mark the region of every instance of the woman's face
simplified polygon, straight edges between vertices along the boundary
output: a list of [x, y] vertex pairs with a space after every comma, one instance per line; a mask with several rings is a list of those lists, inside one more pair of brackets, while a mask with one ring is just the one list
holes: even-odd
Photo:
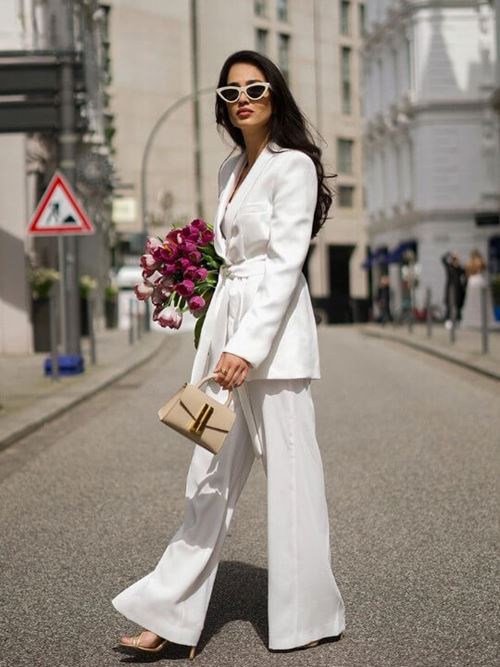
[[[271, 95], [269, 89], [263, 97], [255, 101], [248, 98], [244, 92], [242, 92], [238, 101], [233, 103], [225, 102], [232, 125], [240, 129], [244, 132], [252, 131], [258, 129], [265, 128], [269, 125], [272, 112]], [[227, 85], [244, 86], [256, 82], [265, 82], [266, 80], [260, 69], [249, 63], [234, 63], [228, 72]]]

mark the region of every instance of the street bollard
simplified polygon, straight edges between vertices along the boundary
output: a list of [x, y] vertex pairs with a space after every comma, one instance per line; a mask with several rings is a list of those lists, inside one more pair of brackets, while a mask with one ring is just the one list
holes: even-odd
[[87, 315], [89, 331], [90, 356], [90, 360], [93, 365], [97, 364], [96, 363], [96, 343], [94, 325], [94, 299], [92, 295], [89, 295], [87, 299]]
[[431, 288], [427, 287], [426, 290], [426, 316], [427, 334], [428, 338], [432, 336], [432, 293]]
[[408, 331], [410, 334], [413, 333], [414, 317], [414, 305], [415, 301], [414, 296], [414, 290], [412, 286], [410, 286], [410, 304], [408, 320]]
[[134, 315], [133, 311], [134, 307], [134, 299], [129, 299], [129, 344], [133, 344], [134, 342]]
[[487, 354], [489, 351], [488, 328], [488, 314], [487, 310], [488, 306], [488, 301], [487, 297], [488, 291], [488, 286], [483, 285], [480, 292], [481, 312], [481, 328], [482, 350], [482, 354]]
[[49, 301], [49, 310], [50, 332], [51, 369], [51, 378], [54, 382], [59, 380], [58, 348], [57, 341], [57, 312], [56, 299], [54, 294], [50, 294]]
[[137, 339], [140, 340], [142, 336], [142, 330], [143, 326], [141, 314], [140, 303], [137, 301], [135, 301], [135, 313], [136, 319], [137, 335]]
[[451, 318], [450, 339], [450, 343], [454, 344], [456, 340], [456, 326], [457, 316], [456, 295], [454, 286], [450, 284], [450, 312]]

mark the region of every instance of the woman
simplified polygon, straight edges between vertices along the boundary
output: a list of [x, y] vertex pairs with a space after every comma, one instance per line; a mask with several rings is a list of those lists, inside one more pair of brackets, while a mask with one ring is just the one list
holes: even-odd
[[325, 182], [319, 149], [312, 142], [304, 120], [278, 68], [268, 59], [252, 51], [239, 51], [228, 58], [221, 71], [216, 98], [216, 124], [227, 131], [242, 152], [224, 162], [219, 174], [219, 202], [215, 222], [215, 247], [225, 262], [208, 310], [193, 367], [191, 382], [196, 382], [207, 373], [216, 372], [217, 384], [211, 395], [227, 396], [226, 391], [232, 388], [236, 421], [217, 457], [196, 446], [187, 479], [184, 523], [171, 541], [154, 571], [119, 594], [113, 601], [117, 610], [146, 629], [138, 635], [122, 637], [121, 644], [140, 650], [162, 650], [168, 641], [195, 646], [201, 633], [219, 561], [221, 548], [237, 501], [256, 455], [262, 457], [267, 477], [269, 584], [268, 591], [269, 649], [286, 649], [315, 645], [321, 638], [340, 635], [344, 629], [344, 605], [330, 567], [329, 527], [321, 459], [315, 436], [315, 418], [309, 381], [320, 376], [315, 321], [307, 285], [301, 270], [312, 238], [324, 222], [332, 199]]
[[464, 328], [475, 329], [481, 328], [482, 318], [482, 314], [481, 293], [483, 288], [486, 288], [486, 324], [487, 328], [496, 328], [497, 326], [493, 316], [493, 305], [487, 270], [487, 265], [479, 250], [473, 249], [470, 253], [468, 262], [465, 267], [465, 271], [467, 278], [467, 289], [462, 314], [462, 324]]

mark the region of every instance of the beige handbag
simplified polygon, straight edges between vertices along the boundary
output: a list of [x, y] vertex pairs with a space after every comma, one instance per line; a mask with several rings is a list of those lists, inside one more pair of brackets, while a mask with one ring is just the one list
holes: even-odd
[[196, 385], [185, 383], [157, 413], [162, 422], [214, 454], [219, 452], [235, 420], [235, 413], [229, 406], [232, 396], [232, 392], [228, 391], [228, 398], [224, 404], [206, 395], [201, 387], [210, 380], [215, 378], [217, 374], [210, 374], [201, 379]]

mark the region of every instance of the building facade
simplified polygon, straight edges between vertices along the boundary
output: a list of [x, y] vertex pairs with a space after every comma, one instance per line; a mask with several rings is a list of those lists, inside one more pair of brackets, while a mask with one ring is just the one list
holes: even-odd
[[[118, 181], [113, 214], [124, 252], [139, 253], [142, 239], [141, 188], [141, 162], [148, 137], [159, 116], [195, 89], [211, 91], [199, 97], [199, 123], [195, 123], [193, 104], [188, 100], [173, 110], [154, 138], [147, 167], [147, 209], [150, 233], [164, 234], [170, 224], [186, 221], [200, 213], [211, 222], [217, 202], [217, 176], [219, 165], [231, 151], [230, 139], [218, 135], [214, 117], [215, 90], [221, 65], [229, 54], [240, 49], [258, 49], [276, 62], [288, 80], [296, 100], [314, 128], [313, 132], [322, 149], [327, 173], [339, 175], [330, 182], [337, 193], [331, 217], [313, 244], [306, 272], [315, 302], [330, 321], [345, 322], [366, 316], [367, 276], [361, 265], [366, 255], [366, 235], [363, 218], [362, 153], [362, 120], [360, 104], [360, 53], [364, 4], [358, 0], [315, 0], [307, 3], [299, 0], [235, 0], [229, 4], [224, 0], [204, 0], [161, 3], [150, 0], [114, 0], [111, 16], [111, 41], [113, 68], [112, 98], [116, 121], [116, 160]], [[201, 192], [201, 211], [197, 206], [197, 191]], [[198, 168], [194, 156], [199, 148]]]
[[[9, 66], [27, 65], [44, 60], [57, 62], [58, 53], [68, 52], [81, 63], [79, 86], [74, 96], [76, 119], [76, 193], [97, 229], [94, 235], [77, 240], [79, 274], [88, 274], [97, 279], [102, 289], [107, 281], [110, 264], [111, 216], [112, 167], [111, 156], [112, 118], [109, 109], [106, 89], [109, 83], [109, 41], [108, 32], [109, 4], [95, 0], [43, 0], [9, 0], [0, 4], [0, 44], [2, 72], [7, 72]], [[14, 132], [8, 123], [0, 126], [0, 354], [26, 354], [33, 351], [34, 327], [32, 302], [29, 277], [32, 267], [60, 268], [56, 238], [28, 238], [26, 231], [32, 214], [60, 161], [59, 131], [57, 119], [52, 128], [38, 131], [34, 128]], [[103, 289], [96, 294], [98, 314], [103, 312]], [[56, 96], [53, 107], [59, 105]]]
[[479, 249], [488, 260], [493, 272], [500, 272], [500, 230], [498, 213], [500, 208], [500, 165], [498, 116], [494, 112], [491, 100], [495, 84], [496, 53], [494, 12], [490, 2], [457, 0], [373, 0], [366, 5], [366, 37], [363, 51], [364, 65], [364, 146], [367, 229], [372, 257], [365, 265], [373, 274], [373, 282], [377, 283], [380, 275], [389, 273], [397, 311], [402, 308], [405, 287], [402, 279], [405, 251], [413, 250], [420, 268], [420, 281], [416, 294], [417, 306], [423, 307], [425, 287], [431, 287], [433, 303], [442, 303], [445, 279], [441, 258], [446, 251], [456, 250], [464, 263], [473, 247]]

